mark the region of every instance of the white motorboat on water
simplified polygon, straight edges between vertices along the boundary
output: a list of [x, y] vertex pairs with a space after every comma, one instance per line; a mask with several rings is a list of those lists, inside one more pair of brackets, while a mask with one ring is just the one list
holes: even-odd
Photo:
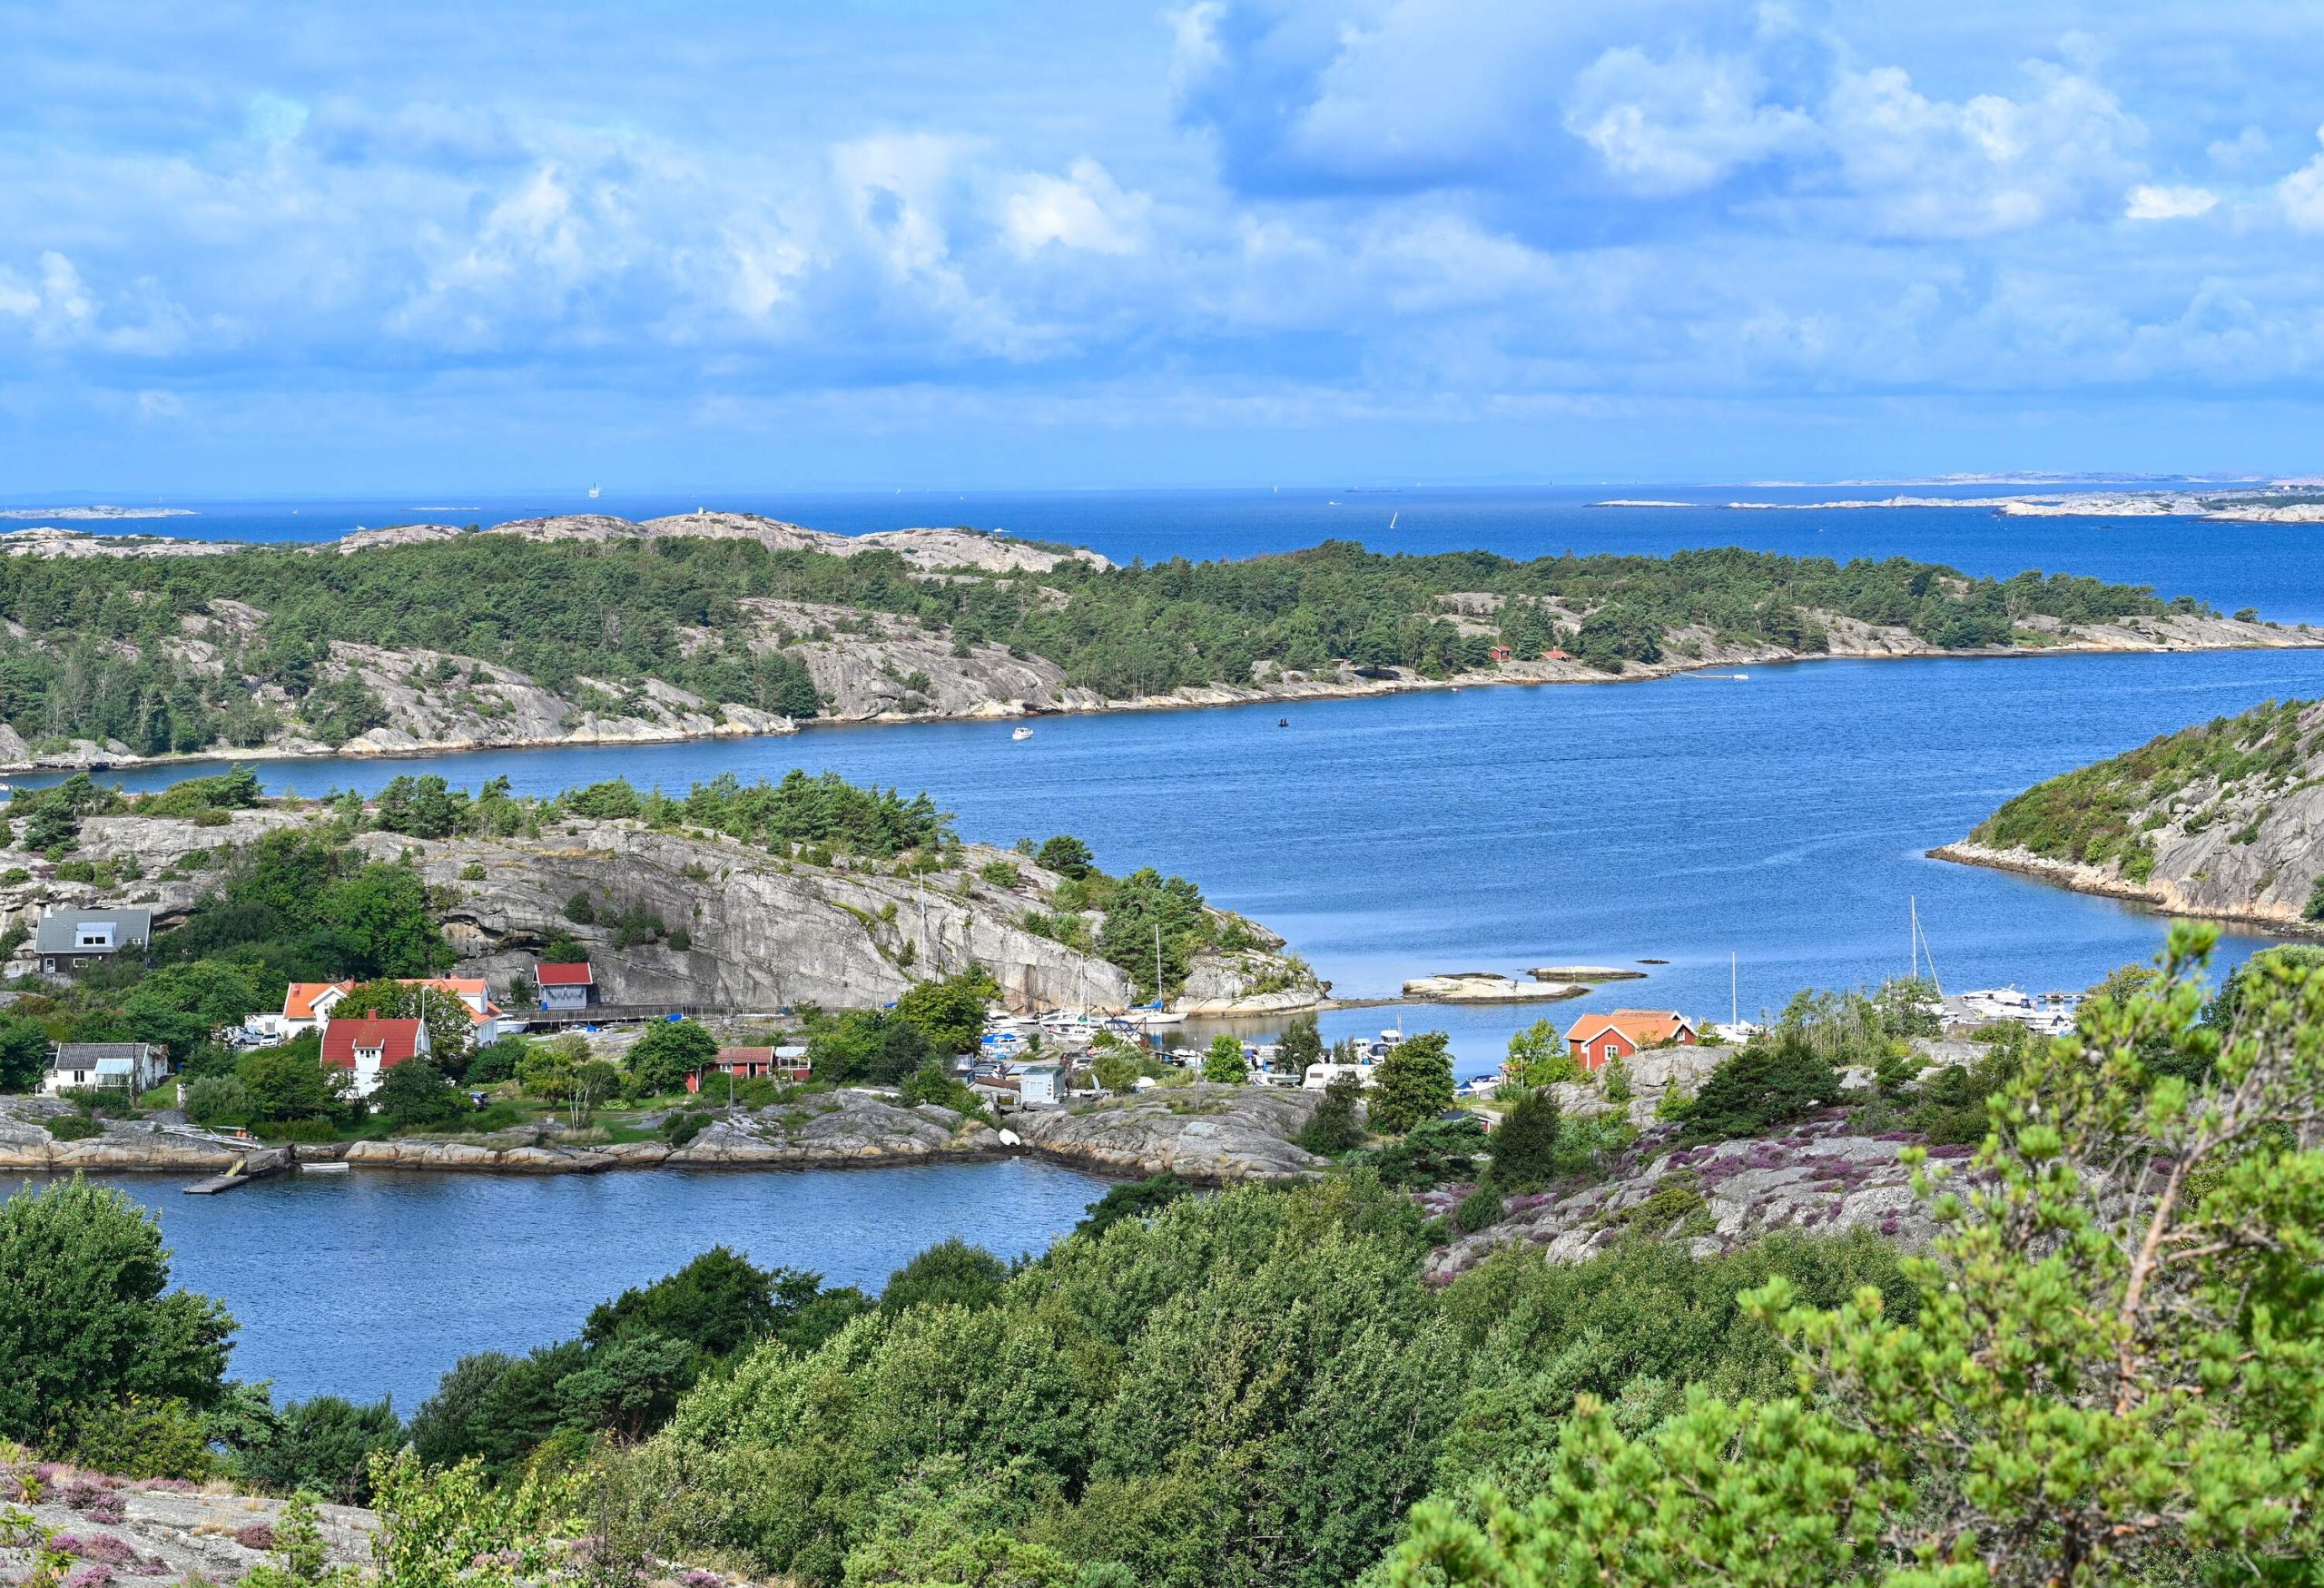
[[1034, 730], [1029, 726], [1024, 725], [1019, 725], [1013, 729], [1010, 736], [1013, 741], [1020, 741], [1027, 740], [1033, 736]]
[[1040, 1020], [1040, 1028], [1048, 1035], [1059, 1041], [1086, 1043], [1093, 1041], [1104, 1028], [1100, 1022], [1085, 1013], [1059, 1011], [1045, 1015]]

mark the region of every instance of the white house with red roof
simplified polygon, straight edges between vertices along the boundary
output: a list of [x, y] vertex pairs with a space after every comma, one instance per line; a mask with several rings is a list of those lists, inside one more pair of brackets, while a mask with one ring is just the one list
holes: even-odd
[[[248, 1023], [279, 1041], [287, 1041], [309, 1031], [328, 1029], [334, 1007], [357, 985], [353, 979], [329, 982], [290, 982], [281, 1013], [255, 1017]], [[397, 978], [399, 985], [424, 987], [458, 1004], [470, 1019], [473, 1041], [478, 1045], [488, 1044], [519, 1025], [506, 1020], [503, 1011], [490, 1001], [484, 978]]]
[[584, 1010], [596, 1002], [596, 991], [590, 965], [583, 962], [572, 963], [536, 962], [535, 978], [541, 1007], [545, 1011]]
[[287, 988], [281, 1013], [252, 1017], [250, 1026], [282, 1042], [328, 1024], [330, 1009], [354, 986], [352, 980], [323, 982], [290, 982]]
[[386, 1070], [403, 1060], [428, 1056], [430, 1050], [427, 1023], [416, 1018], [398, 1020], [350, 1016], [327, 1024], [322, 1041], [321, 1060], [326, 1067], [349, 1072], [352, 1077], [350, 1090], [355, 1097], [368, 1096], [379, 1087]]
[[1575, 1021], [1565, 1034], [1574, 1059], [1586, 1070], [1596, 1070], [1615, 1058], [1630, 1058], [1649, 1048], [1669, 1045], [1695, 1045], [1700, 1040], [1692, 1021], [1673, 1011], [1617, 1010], [1609, 1014], [1585, 1015]]

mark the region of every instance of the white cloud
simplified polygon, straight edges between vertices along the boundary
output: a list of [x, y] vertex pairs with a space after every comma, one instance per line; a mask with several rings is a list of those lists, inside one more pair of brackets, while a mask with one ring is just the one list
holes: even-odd
[[2103, 212], [2135, 173], [2146, 130], [2105, 88], [2053, 64], [2037, 62], [2027, 65], [2036, 91], [2020, 99], [1985, 93], [1958, 103], [1933, 100], [1916, 92], [1906, 71], [1894, 67], [1843, 72], [1826, 109], [1823, 123], [1846, 182], [1866, 207], [1876, 231], [1890, 235], [1931, 238], [1974, 238]]
[[289, 143], [297, 138], [307, 124], [310, 112], [305, 104], [279, 94], [262, 92], [251, 97], [245, 111], [245, 132], [250, 138], [262, 143], [278, 145]]
[[163, 419], [182, 417], [186, 406], [177, 394], [164, 390], [146, 389], [136, 392], [137, 409], [141, 418], [151, 419]]
[[1102, 254], [1123, 255], [1137, 252], [1140, 231], [1152, 202], [1144, 195], [1125, 193], [1103, 166], [1087, 157], [1075, 161], [1065, 178], [1035, 173], [1025, 177], [1005, 202], [1005, 228], [1010, 245], [1020, 255], [1031, 255], [1049, 245]]
[[2213, 210], [2220, 202], [2217, 194], [2201, 187], [2141, 184], [2132, 188], [2128, 194], [2124, 212], [2127, 219], [2141, 221], [2168, 221], [2197, 218]]
[[[2318, 154], [2304, 166], [2283, 178], [2276, 186], [2276, 195], [2287, 221], [2297, 230], [2309, 232], [2324, 232], [2324, 154]], [[2324, 127], [2319, 127], [2318, 139], [2324, 143]]]
[[1610, 171], [1635, 191], [1649, 193], [1685, 193], [1709, 188], [1739, 168], [1784, 152], [1810, 149], [1817, 140], [1814, 121], [1800, 110], [1762, 102], [1766, 81], [1752, 62], [1737, 56], [1712, 57], [1685, 53], [1659, 63], [1637, 48], [1609, 49], [1578, 76], [1568, 104], [1563, 125], [1595, 149]]
[[2206, 148], [2207, 155], [2214, 163], [2230, 172], [2245, 170], [2265, 159], [2271, 151], [2273, 143], [2263, 129], [2255, 125], [2245, 125], [2234, 139], [2221, 139], [2211, 142]]

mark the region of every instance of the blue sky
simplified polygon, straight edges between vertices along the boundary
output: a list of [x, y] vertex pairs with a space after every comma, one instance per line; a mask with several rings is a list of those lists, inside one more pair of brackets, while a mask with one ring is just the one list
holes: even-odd
[[46, 4], [0, 8], [0, 491], [265, 495], [534, 487], [1025, 486], [1807, 478], [2016, 469], [2309, 472], [2324, 409], [2324, 11], [2301, 3], [1711, 5], [1644, 0], [1193, 0], [1187, 4]]

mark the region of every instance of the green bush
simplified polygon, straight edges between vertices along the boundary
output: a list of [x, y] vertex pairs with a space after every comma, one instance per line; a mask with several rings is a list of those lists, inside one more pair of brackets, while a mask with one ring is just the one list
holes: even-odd
[[1367, 1136], [1358, 1116], [1364, 1089], [1359, 1076], [1344, 1072], [1328, 1082], [1314, 1113], [1296, 1139], [1299, 1147], [1320, 1157], [1335, 1157], [1361, 1147]]
[[1547, 1091], [1529, 1090], [1518, 1092], [1488, 1139], [1491, 1162], [1486, 1181], [1504, 1195], [1539, 1190], [1557, 1174], [1563, 1120], [1556, 1101]]
[[1468, 1194], [1456, 1208], [1453, 1218], [1454, 1227], [1464, 1234], [1474, 1233], [1492, 1225], [1502, 1217], [1505, 1208], [1502, 1196], [1488, 1185], [1480, 1185]]
[[1755, 1039], [1713, 1070], [1684, 1111], [1680, 1145], [1692, 1145], [1764, 1134], [1775, 1128], [1796, 1122], [1840, 1099], [1839, 1074], [1801, 1031], [1787, 1027]]
[[70, 1113], [48, 1116], [44, 1121], [45, 1127], [54, 1139], [64, 1141], [82, 1140], [102, 1135], [103, 1127], [99, 1119], [84, 1114]]

